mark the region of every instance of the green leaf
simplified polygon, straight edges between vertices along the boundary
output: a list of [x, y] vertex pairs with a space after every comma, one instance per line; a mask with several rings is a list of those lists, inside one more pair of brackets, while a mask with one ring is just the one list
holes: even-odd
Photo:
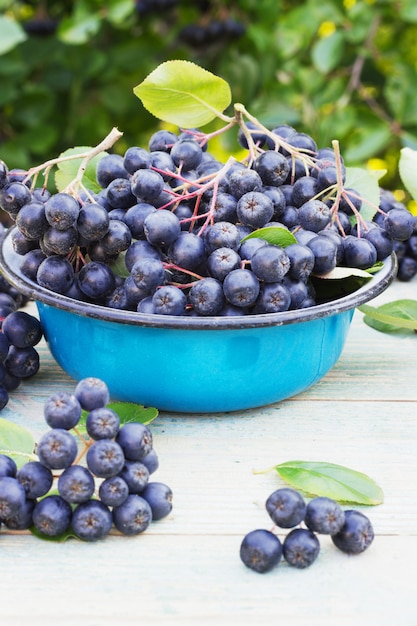
[[[71, 183], [77, 174], [82, 158], [76, 158], [59, 163], [55, 175], [55, 183], [58, 191], [63, 191], [69, 183]], [[96, 171], [97, 165], [100, 160], [107, 152], [103, 152], [98, 155], [89, 161], [83, 176], [83, 184], [92, 192], [99, 192], [101, 189], [96, 180]], [[75, 147], [67, 150], [60, 155], [60, 157], [81, 154], [92, 149], [89, 147]]]
[[88, 43], [93, 36], [97, 34], [100, 28], [100, 18], [93, 14], [77, 15], [67, 17], [62, 20], [58, 32], [59, 39], [67, 44], [78, 45]]
[[363, 201], [360, 213], [365, 220], [370, 221], [375, 214], [380, 203], [380, 189], [378, 181], [383, 172], [371, 172], [363, 168], [347, 167], [346, 172], [345, 189], [353, 189], [362, 197]]
[[23, 29], [19, 23], [12, 19], [6, 16], [0, 16], [0, 55], [8, 52], [27, 39], [27, 37]]
[[409, 299], [402, 299], [383, 304], [378, 307], [373, 307], [369, 305], [362, 305], [357, 309], [365, 314], [364, 321], [367, 325], [381, 332], [387, 333], [410, 332], [417, 332], [417, 301]]
[[336, 266], [332, 271], [327, 274], [319, 276], [321, 279], [328, 280], [339, 280], [347, 278], [351, 276], [355, 276], [369, 280], [373, 277], [367, 270], [357, 269], [359, 268], [342, 267]]
[[0, 418], [0, 454], [4, 454], [12, 458], [16, 463], [18, 467], [30, 460], [34, 460], [38, 457], [34, 454], [35, 443], [34, 439], [30, 432], [24, 428], [6, 419]]
[[413, 23], [417, 22], [417, 6], [414, 0], [402, 0], [399, 4], [399, 10], [401, 18], [405, 20]]
[[312, 47], [312, 60], [314, 65], [321, 73], [326, 74], [338, 66], [342, 57], [344, 50], [344, 35], [340, 32], [336, 32], [331, 35], [318, 40]]
[[382, 490], [370, 477], [365, 474], [341, 465], [324, 462], [313, 462], [294, 460], [274, 466], [277, 473], [287, 482], [295, 488], [301, 490], [310, 495], [328, 497], [340, 502], [365, 505], [374, 505], [381, 504], [384, 498]]
[[311, 275], [311, 281], [314, 287], [316, 295], [316, 299], [318, 303], [331, 301], [345, 296], [354, 292], [372, 278], [372, 271], [363, 270], [359, 270], [355, 268], [350, 268], [336, 267], [333, 271], [326, 275], [319, 276], [315, 275]]
[[[145, 407], [142, 405], [128, 402], [117, 401], [107, 404], [107, 408], [113, 410], [119, 417], [121, 424], [132, 422], [138, 422], [147, 425], [154, 421], [157, 417], [159, 413], [157, 409], [153, 407]], [[85, 425], [88, 412], [83, 410], [81, 415], [81, 419], [77, 427], [78, 433], [83, 434], [86, 430]]]
[[41, 532], [34, 526], [29, 528], [30, 533], [42, 540], [50, 542], [62, 543], [71, 538], [80, 539], [71, 528], [64, 532], [58, 535], [54, 536], [50, 536], [45, 534]]
[[399, 163], [398, 165], [400, 177], [404, 185], [414, 200], [417, 200], [417, 178], [416, 174], [417, 170], [417, 151], [407, 147], [401, 149]]
[[132, 422], [138, 422], [147, 425], [154, 421], [158, 415], [158, 410], [153, 407], [146, 407], [134, 403], [124, 402], [112, 402], [106, 406], [117, 413], [120, 419], [121, 424]]
[[297, 243], [297, 239], [295, 237], [288, 229], [279, 227], [273, 227], [271, 226], [258, 229], [254, 231], [242, 239], [242, 243], [247, 240], [253, 238], [258, 238], [262, 239], [266, 241], [270, 244], [279, 246], [284, 248], [292, 244]]
[[144, 107], [157, 118], [184, 128], [200, 127], [219, 117], [231, 101], [230, 87], [226, 81], [190, 61], [172, 60], [161, 64], [133, 89], [135, 95], [141, 100]]
[[106, 17], [108, 21], [116, 26], [124, 24], [131, 14], [133, 14], [135, 10], [135, 4], [130, 0], [111, 0], [107, 3], [106, 12]]
[[129, 276], [130, 272], [127, 269], [125, 262], [125, 252], [121, 252], [113, 262], [107, 263], [115, 275], [125, 278]]

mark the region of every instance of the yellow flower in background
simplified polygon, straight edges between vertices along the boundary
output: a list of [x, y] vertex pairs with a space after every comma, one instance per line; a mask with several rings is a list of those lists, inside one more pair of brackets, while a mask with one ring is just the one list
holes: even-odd
[[405, 191], [402, 189], [397, 189], [392, 192], [395, 198], [398, 202], [402, 202], [405, 198]]
[[409, 210], [413, 215], [417, 215], [417, 201], [413, 200], [411, 200], [407, 203], [407, 207]]
[[344, 0], [343, 3], [344, 7], [348, 10], [352, 9], [356, 4], [356, 0]]
[[368, 169], [373, 170], [387, 170], [387, 164], [385, 160], [384, 159], [376, 158], [372, 158], [367, 161], [367, 165]]
[[324, 38], [329, 36], [333, 34], [336, 30], [336, 24], [332, 21], [325, 21], [323, 22], [322, 22], [318, 30], [318, 35], [320, 38]]

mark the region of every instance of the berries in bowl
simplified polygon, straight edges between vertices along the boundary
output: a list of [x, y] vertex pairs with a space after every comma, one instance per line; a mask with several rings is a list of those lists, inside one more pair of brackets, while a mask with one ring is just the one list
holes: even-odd
[[[235, 411], [270, 404], [299, 393], [321, 379], [337, 361], [343, 349], [354, 310], [386, 289], [396, 274], [396, 260], [392, 252], [395, 238], [406, 236], [415, 221], [406, 210], [390, 224], [389, 232], [372, 220], [378, 184], [366, 178], [366, 189], [352, 187], [359, 174], [346, 168], [335, 141], [331, 147], [319, 148], [313, 138], [285, 124], [269, 131], [236, 104], [236, 114], [226, 126], [238, 125], [237, 139], [246, 156], [221, 162], [207, 147], [211, 136], [196, 129], [173, 131], [161, 130], [151, 135], [147, 147], [131, 146], [121, 154], [107, 152], [120, 135], [116, 129], [96, 148], [70, 153], [26, 172], [9, 171], [4, 163], [0, 169], [0, 204], [15, 223], [2, 240], [0, 270], [16, 288], [36, 301], [45, 336], [55, 359], [75, 380], [93, 376], [105, 381], [113, 397], [173, 411], [194, 413]], [[58, 191], [51, 194], [36, 186], [38, 174], [58, 166]], [[68, 162], [77, 163], [68, 179]]]

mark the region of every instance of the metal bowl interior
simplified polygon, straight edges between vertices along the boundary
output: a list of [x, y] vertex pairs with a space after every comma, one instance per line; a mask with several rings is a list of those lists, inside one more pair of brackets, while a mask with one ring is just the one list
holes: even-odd
[[42, 288], [22, 275], [19, 269], [20, 257], [13, 251], [10, 230], [3, 239], [0, 249], [0, 270], [7, 280], [23, 293], [36, 301], [45, 336], [53, 356], [59, 365], [76, 380], [93, 375], [105, 380], [114, 399], [135, 402], [167, 411], [190, 413], [225, 412], [242, 410], [271, 404], [300, 393], [321, 379], [337, 361], [344, 347], [355, 307], [372, 299], [384, 291], [395, 277], [396, 263], [394, 255], [385, 261], [383, 269], [357, 291], [332, 302], [305, 309], [272, 314], [231, 317], [193, 317], [148, 315], [80, 302]]

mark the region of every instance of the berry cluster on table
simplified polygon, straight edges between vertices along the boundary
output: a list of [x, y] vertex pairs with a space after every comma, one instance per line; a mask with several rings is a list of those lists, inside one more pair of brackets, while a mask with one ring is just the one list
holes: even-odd
[[[134, 421], [121, 423], [118, 413], [108, 406], [109, 392], [106, 384], [101, 379], [90, 377], [78, 382], [73, 393], [59, 392], [49, 397], [44, 404], [44, 417], [49, 428], [40, 438], [36, 447], [36, 460], [29, 460], [18, 468], [13, 458], [0, 453], [0, 524], [11, 530], [32, 530], [45, 537], [61, 537], [66, 533], [86, 541], [96, 541], [105, 538], [114, 527], [124, 536], [133, 536], [144, 532], [150, 524], [166, 517], [172, 510], [172, 489], [163, 482], [151, 480], [150, 476], [159, 468], [159, 459], [154, 447], [152, 433], [148, 426]], [[85, 422], [86, 434], [79, 428], [83, 410], [87, 413]]]
[[[320, 552], [320, 535], [330, 536], [332, 543], [341, 551], [349, 555], [359, 554], [367, 550], [374, 540], [374, 529], [368, 517], [357, 509], [343, 509], [337, 501], [321, 495], [306, 502], [302, 494], [294, 489], [285, 487], [276, 490], [266, 499], [265, 508], [274, 525], [273, 529], [258, 528], [246, 534], [240, 545], [240, 559], [248, 568], [260, 573], [271, 572], [283, 559], [289, 566], [299, 569], [310, 567], [316, 560]], [[277, 532], [281, 529], [289, 530], [281, 542]]]

